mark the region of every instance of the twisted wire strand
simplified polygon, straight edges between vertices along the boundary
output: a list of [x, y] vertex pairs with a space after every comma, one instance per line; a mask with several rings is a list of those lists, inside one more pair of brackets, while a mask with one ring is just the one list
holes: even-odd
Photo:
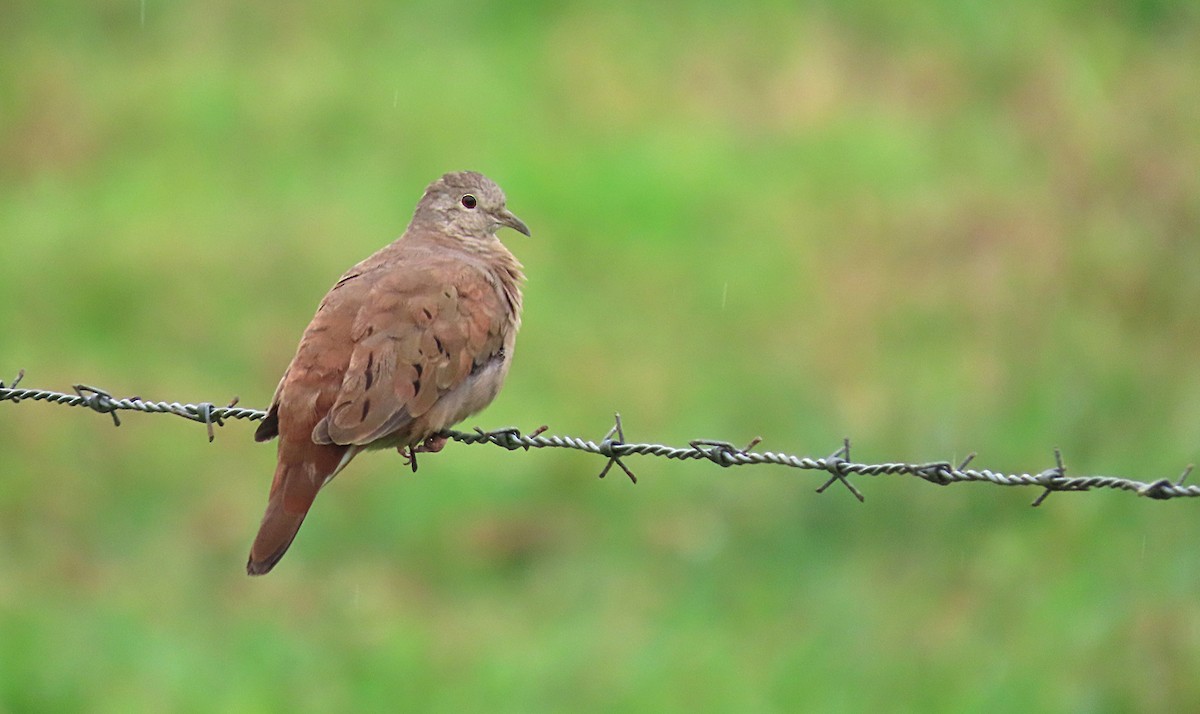
[[[685, 447], [651, 443], [626, 442], [620, 415], [616, 414], [614, 425], [600, 442], [566, 435], [543, 435], [545, 427], [524, 435], [514, 428], [467, 432], [447, 430], [440, 435], [463, 444], [492, 444], [511, 450], [522, 449], [565, 448], [599, 455], [609, 459], [600, 474], [601, 479], [616, 465], [635, 483], [637, 479], [622, 459], [635, 454], [677, 460], [708, 460], [723, 467], [768, 464], [825, 472], [831, 477], [818, 489], [818, 493], [839, 482], [861, 501], [864, 497], [847, 477], [856, 476], [910, 475], [938, 485], [969, 482], [982, 482], [1002, 486], [1043, 488], [1032, 505], [1039, 506], [1052, 491], [1078, 492], [1105, 489], [1125, 491], [1158, 500], [1200, 497], [1200, 485], [1184, 485], [1191, 465], [1174, 481], [1164, 478], [1148, 482], [1112, 476], [1067, 476], [1061, 453], [1055, 451], [1056, 466], [1034, 473], [1009, 474], [983, 469], [967, 468], [974, 454], [956, 466], [950, 462], [865, 464], [849, 461], [850, 441], [844, 440], [842, 447], [828, 457], [817, 458], [765, 451], [752, 451], [758, 439], [743, 449], [722, 441], [694, 440]], [[139, 397], [115, 398], [105, 390], [85, 385], [74, 385], [75, 394], [19, 386], [23, 370], [10, 386], [0, 382], [0, 402], [42, 401], [73, 407], [85, 407], [111, 416], [116, 426], [121, 426], [117, 411], [168, 413], [206, 424], [210, 442], [214, 437], [213, 425], [222, 426], [227, 419], [262, 420], [266, 411], [236, 406], [237, 398], [224, 407], [209, 402], [189, 403], [144, 400]]]

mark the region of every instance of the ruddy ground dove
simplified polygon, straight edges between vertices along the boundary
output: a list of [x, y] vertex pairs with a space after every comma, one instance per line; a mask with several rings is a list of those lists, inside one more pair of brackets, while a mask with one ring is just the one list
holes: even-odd
[[251, 576], [269, 572], [289, 548], [319, 490], [364, 449], [395, 447], [413, 460], [417, 451], [437, 451], [445, 441], [437, 433], [485, 408], [496, 396], [509, 369], [520, 319], [522, 266], [495, 235], [505, 225], [529, 236], [528, 227], [505, 207], [505, 195], [495, 183], [477, 172], [448, 173], [428, 186], [404, 235], [347, 271], [323, 299], [277, 389], [267, 415], [255, 433], [257, 442], [279, 437], [278, 460], [265, 513], [246, 566]]

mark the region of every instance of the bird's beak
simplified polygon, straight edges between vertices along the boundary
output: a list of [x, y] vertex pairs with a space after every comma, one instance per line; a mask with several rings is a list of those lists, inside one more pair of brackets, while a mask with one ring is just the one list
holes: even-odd
[[501, 225], [510, 227], [527, 236], [532, 236], [528, 226], [514, 214], [506, 208], [500, 211], [498, 217]]

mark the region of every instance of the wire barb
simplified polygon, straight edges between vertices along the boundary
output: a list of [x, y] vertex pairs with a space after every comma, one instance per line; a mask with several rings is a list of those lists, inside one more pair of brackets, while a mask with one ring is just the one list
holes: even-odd
[[[19, 369], [17, 375], [7, 389], [16, 389], [19, 384], [25, 376], [25, 369]], [[4, 389], [5, 387], [4, 381], [0, 380], [0, 389]], [[16, 402], [20, 400], [15, 398], [12, 401]]]
[[[621, 468], [634, 485], [638, 482], [633, 472], [620, 460], [620, 454], [615, 451], [613, 447], [620, 447], [626, 445], [620, 413], [614, 413], [615, 422], [613, 427], [608, 431], [598, 448], [598, 453], [608, 457], [608, 461], [597, 477], [604, 479], [614, 464]], [[612, 438], [616, 434], [616, 441]]]
[[82, 404], [100, 413], [106, 413], [110, 415], [115, 427], [120, 427], [121, 423], [115, 411], [115, 407], [111, 395], [107, 391], [86, 385], [76, 383], [73, 388], [82, 401]]
[[486, 441], [498, 445], [511, 451], [523, 448], [528, 451], [528, 446], [521, 441], [521, 434], [518, 428], [514, 427], [504, 427], [489, 431], [485, 431], [478, 427], [475, 427], [475, 432], [480, 436], [482, 441]]
[[197, 405], [198, 414], [206, 427], [209, 444], [213, 442], [215, 438], [213, 425], [215, 421], [219, 425], [223, 425], [219, 418], [215, 420], [212, 414], [214, 406], [211, 402], [202, 402]]
[[738, 457], [747, 455], [755, 445], [761, 442], [761, 438], [756, 437], [745, 448], [739, 449], [729, 442], [723, 441], [698, 439], [689, 442], [689, 446], [703, 457], [723, 467], [727, 467], [738, 464]]
[[[1121, 490], [1157, 500], [1200, 497], [1200, 485], [1185, 484], [1193, 466], [1189, 466], [1173, 481], [1164, 477], [1149, 482], [1101, 475], [1068, 477], [1061, 451], [1055, 448], [1055, 466], [1035, 474], [1011, 474], [968, 468], [976, 456], [973, 452], [955, 466], [947, 460], [922, 463], [855, 463], [850, 460], [850, 439], [843, 440], [843, 446], [825, 459], [764, 451], [752, 451], [762, 441], [757, 437], [741, 450], [725, 441], [695, 440], [682, 448], [656, 443], [627, 443], [620, 415], [614, 413], [614, 424], [600, 443], [571, 436], [547, 435], [545, 425], [526, 435], [511, 427], [489, 431], [476, 428], [473, 432], [442, 431], [415, 451], [437, 451], [448, 439], [467, 444], [489, 443], [509, 449], [565, 448], [599, 455], [608, 459], [599, 477], [604, 478], [615, 464], [636, 484], [638, 479], [623, 461], [632, 454], [678, 460], [707, 460], [725, 467], [770, 464], [830, 474], [818, 492], [823, 492], [835, 482], [841, 482], [860, 502], [865, 498], [848, 478], [852, 475], [871, 476], [904, 475], [941, 485], [968, 482], [983, 482], [998, 486], [1039, 487], [1042, 491], [1032, 504], [1037, 507], [1054, 491], [1082, 492], [1103, 489]], [[116, 399], [108, 391], [77, 384], [73, 393], [19, 387], [25, 373], [22, 369], [10, 384], [0, 383], [0, 402], [42, 401], [66, 406], [85, 407], [110, 416], [116, 425], [121, 425], [116, 412], [128, 410], [149, 413], [169, 413], [204, 424], [211, 442], [214, 437], [213, 425], [223, 426], [225, 419], [256, 421], [265, 418], [266, 411], [239, 407], [236, 396], [226, 407], [215, 407], [210, 403], [188, 404], [147, 401], [134, 397]]]
[[941, 462], [932, 462], [918, 466], [914, 472], [915, 475], [929, 482], [937, 485], [946, 486], [953, 482], [950, 475], [952, 471], [952, 467], [949, 461], [943, 461]]
[[1053, 491], [1062, 490], [1061, 481], [1066, 480], [1066, 470], [1060, 448], [1056, 447], [1054, 449], [1056, 464], [1055, 468], [1045, 470], [1038, 474], [1037, 478], [1039, 484], [1045, 486], [1045, 490], [1032, 502], [1031, 507], [1039, 507]]
[[1182, 487], [1190, 474], [1194, 468], [1194, 464], [1188, 464], [1177, 480], [1176, 485]]
[[819, 494], [822, 493], [832, 484], [839, 481], [861, 502], [865, 501], [864, 495], [852, 484], [847, 480], [846, 475], [850, 472], [847, 467], [850, 451], [850, 438], [844, 438], [842, 447], [825, 459], [825, 470], [832, 474], [831, 478], [815, 491]]

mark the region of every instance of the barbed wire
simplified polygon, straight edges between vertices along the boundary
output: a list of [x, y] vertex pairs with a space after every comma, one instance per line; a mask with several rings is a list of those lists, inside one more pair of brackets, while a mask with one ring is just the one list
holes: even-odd
[[[635, 484], [638, 478], [622, 459], [635, 454], [678, 460], [707, 460], [723, 467], [770, 464], [829, 473], [829, 477], [817, 490], [818, 494], [839, 482], [861, 502], [865, 497], [848, 478], [852, 476], [908, 475], [939, 485], [981, 481], [999, 486], [1036, 487], [1043, 489], [1031, 504], [1038, 507], [1050, 493], [1061, 491], [1078, 492], [1105, 489], [1126, 491], [1157, 500], [1200, 497], [1200, 485], [1184, 485], [1193, 465], [1189, 465], [1175, 481], [1164, 478], [1149, 482], [1110, 476], [1068, 476], [1061, 452], [1054, 448], [1055, 465], [1036, 473], [1010, 474], [968, 467], [975, 456], [974, 452], [956, 465], [948, 461], [864, 464], [850, 461], [850, 442], [847, 438], [833, 454], [820, 458], [753, 450], [761, 441], [757, 438], [741, 449], [726, 441], [694, 440], [684, 447], [626, 441], [620, 414], [616, 414], [614, 424], [599, 442], [570, 436], [545, 435], [545, 425], [526, 435], [514, 427], [487, 431], [477, 428], [470, 432], [447, 430], [440, 435], [463, 444], [492, 444], [510, 450], [524, 449], [563, 448], [597, 454], [608, 459], [598, 476], [603, 479], [615, 464]], [[24, 375], [23, 369], [9, 386], [0, 381], [0, 402], [40, 401], [74, 407], [84, 407], [110, 415], [115, 426], [122, 425], [116, 412], [128, 410], [150, 413], [167, 413], [205, 424], [210, 442], [215, 438], [214, 426], [223, 426], [226, 419], [261, 420], [266, 416], [265, 410], [237, 407], [237, 397], [224, 407], [208, 402], [186, 403], [145, 400], [139, 397], [115, 398], [103, 389], [80, 384], [73, 385], [74, 394], [18, 386]]]

